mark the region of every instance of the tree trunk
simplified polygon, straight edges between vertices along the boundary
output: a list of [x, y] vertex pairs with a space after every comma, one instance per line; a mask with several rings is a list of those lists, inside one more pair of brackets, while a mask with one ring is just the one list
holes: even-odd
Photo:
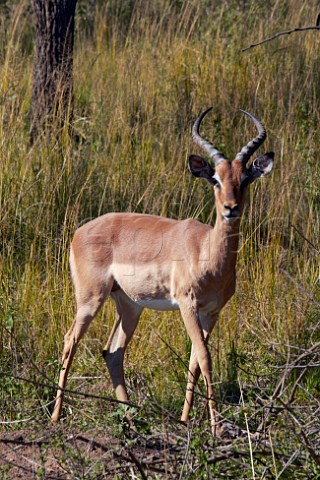
[[72, 117], [73, 97], [73, 58], [75, 9], [77, 0], [33, 0], [33, 6], [36, 18], [37, 38], [33, 74], [33, 83], [31, 113], [31, 143], [44, 131], [51, 133], [53, 128], [60, 128]]

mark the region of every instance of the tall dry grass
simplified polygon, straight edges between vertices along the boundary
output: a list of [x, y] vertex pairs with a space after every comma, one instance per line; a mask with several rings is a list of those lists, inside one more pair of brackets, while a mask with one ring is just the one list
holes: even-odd
[[[60, 141], [41, 139], [30, 148], [28, 115], [31, 97], [33, 28], [28, 3], [12, 6], [9, 17], [1, 17], [0, 135], [1, 141], [0, 166], [0, 310], [0, 351], [5, 365], [15, 365], [22, 369], [32, 361], [52, 378], [55, 360], [61, 353], [63, 336], [74, 317], [74, 300], [68, 265], [68, 248], [75, 228], [90, 219], [109, 211], [136, 211], [178, 218], [194, 217], [213, 224], [215, 215], [212, 191], [200, 181], [194, 181], [185, 166], [188, 154], [197, 149], [191, 144], [190, 125], [201, 110], [212, 105], [213, 110], [203, 124], [203, 133], [231, 158], [255, 133], [253, 126], [238, 110], [243, 108], [257, 115], [265, 124], [268, 134], [265, 149], [276, 151], [273, 175], [251, 186], [241, 229], [237, 292], [225, 309], [211, 342], [215, 382], [226, 380], [231, 349], [247, 360], [247, 368], [264, 371], [270, 347], [286, 353], [286, 345], [307, 345], [316, 338], [319, 309], [307, 294], [319, 301], [320, 112], [320, 65], [318, 32], [295, 34], [243, 53], [240, 49], [286, 27], [314, 24], [318, 7], [317, 2], [203, 2], [174, 2], [159, 0], [155, 2], [107, 2], [88, 9], [85, 1], [80, 4], [75, 53], [75, 111], [71, 138], [68, 127], [59, 134]], [[182, 402], [189, 343], [179, 314], [146, 311], [129, 350], [127, 365], [134, 398], [138, 398], [141, 375], [147, 377], [147, 389], [178, 412]], [[92, 326], [75, 359], [73, 372], [105, 375], [100, 353], [115, 316], [113, 305], [109, 302]], [[15, 418], [15, 412], [6, 410], [5, 418]]]

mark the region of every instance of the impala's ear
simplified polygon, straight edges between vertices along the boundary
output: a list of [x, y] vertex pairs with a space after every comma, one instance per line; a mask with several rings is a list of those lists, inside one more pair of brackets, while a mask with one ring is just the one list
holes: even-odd
[[203, 158], [197, 155], [190, 155], [188, 161], [190, 172], [196, 177], [203, 178], [207, 179], [210, 183], [213, 183], [213, 177], [215, 172], [214, 170], [208, 162]]
[[248, 171], [248, 176], [250, 177], [250, 181], [263, 177], [269, 174], [272, 170], [274, 162], [274, 152], [268, 152], [263, 155], [259, 157], [256, 158], [253, 162]]

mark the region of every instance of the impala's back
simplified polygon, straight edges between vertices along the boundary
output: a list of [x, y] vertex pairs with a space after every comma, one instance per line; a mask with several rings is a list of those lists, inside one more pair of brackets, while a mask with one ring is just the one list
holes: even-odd
[[209, 240], [211, 227], [191, 219], [180, 221], [173, 220], [163, 217], [131, 213], [110, 213], [96, 219], [79, 228], [76, 232], [71, 247], [70, 261], [73, 278], [76, 285], [95, 283], [99, 280], [106, 290], [111, 287], [111, 291], [116, 291], [119, 287], [133, 300], [146, 307], [164, 310], [178, 308], [177, 297], [180, 293], [181, 285], [185, 288], [189, 288], [193, 282], [202, 277], [204, 272], [208, 270], [208, 262], [210, 258]]

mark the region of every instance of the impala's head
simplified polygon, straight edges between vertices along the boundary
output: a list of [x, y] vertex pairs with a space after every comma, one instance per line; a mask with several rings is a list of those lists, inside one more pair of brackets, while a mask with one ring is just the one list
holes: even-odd
[[234, 160], [230, 162], [224, 157], [223, 153], [218, 150], [210, 143], [202, 138], [199, 133], [200, 125], [204, 117], [211, 109], [211, 108], [202, 113], [195, 122], [192, 131], [193, 140], [207, 153], [214, 163], [214, 168], [209, 164], [207, 160], [197, 155], [189, 155], [189, 167], [192, 174], [196, 177], [205, 178], [214, 188], [217, 212], [229, 225], [240, 218], [243, 210], [245, 192], [248, 185], [258, 178], [265, 176], [271, 172], [273, 166], [274, 152], [269, 152], [257, 158], [248, 167], [247, 165], [250, 158], [266, 139], [266, 132], [262, 123], [256, 117], [245, 111], [241, 110], [252, 119], [258, 130], [258, 136], [248, 143], [236, 156]]

